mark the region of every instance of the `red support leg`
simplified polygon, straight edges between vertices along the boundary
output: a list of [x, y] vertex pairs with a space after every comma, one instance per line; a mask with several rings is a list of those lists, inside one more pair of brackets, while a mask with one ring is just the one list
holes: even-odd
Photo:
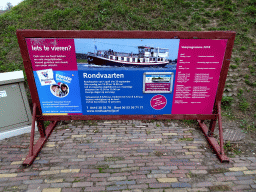
[[30, 145], [29, 152], [29, 156], [33, 156], [33, 149], [34, 141], [35, 127], [36, 109], [36, 103], [34, 103], [33, 106], [33, 110], [32, 123], [31, 130]]
[[40, 134], [41, 137], [45, 137], [45, 129], [43, 121], [39, 121], [38, 119], [37, 124], [38, 130]]
[[25, 160], [24, 159], [23, 165], [31, 165], [35, 159], [38, 154], [41, 150], [44, 144], [47, 140], [48, 138], [51, 134], [53, 130], [57, 123], [57, 121], [55, 121], [51, 122], [49, 126], [44, 130], [42, 121], [38, 123], [39, 125], [39, 127], [40, 137], [35, 145], [34, 144], [35, 127], [36, 115], [36, 105], [34, 102], [33, 109], [33, 113], [31, 130], [30, 145], [29, 149], [29, 153]]
[[220, 147], [220, 154], [224, 154], [223, 138], [223, 131], [222, 126], [221, 111], [221, 102], [218, 102], [218, 116], [219, 130]]
[[[210, 123], [208, 131], [208, 135], [209, 137], [213, 137], [213, 134], [215, 130], [216, 124], [216, 119], [212, 119]], [[217, 114], [218, 109], [216, 105], [216, 104], [215, 102], [213, 110], [213, 114]]]
[[[198, 121], [199, 125], [201, 128], [203, 132], [209, 143], [213, 149], [216, 153], [221, 162], [228, 162], [230, 161], [228, 157], [224, 154], [223, 139], [223, 133], [221, 117], [221, 102], [219, 102], [217, 103], [218, 111], [218, 116], [219, 128], [219, 132], [220, 146], [217, 141], [211, 134], [209, 136], [209, 130], [207, 126], [199, 120]], [[216, 120], [213, 120], [212, 122], [212, 126], [214, 126], [215, 128]], [[212, 128], [211, 126], [210, 128]], [[214, 128], [213, 129], [214, 131]]]
[[216, 120], [212, 119], [210, 123], [209, 130], [208, 131], [208, 135], [209, 137], [213, 137], [213, 135], [215, 128], [216, 124]]

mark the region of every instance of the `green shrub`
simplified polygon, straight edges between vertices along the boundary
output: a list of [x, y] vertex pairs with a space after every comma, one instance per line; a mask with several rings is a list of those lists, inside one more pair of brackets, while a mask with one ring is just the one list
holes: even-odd
[[239, 108], [244, 112], [245, 111], [249, 108], [249, 104], [245, 99], [241, 99], [243, 100], [239, 103]]
[[243, 89], [241, 87], [238, 91], [238, 96], [241, 96], [243, 93]]
[[247, 73], [244, 77], [245, 79], [249, 79], [249, 75]]
[[235, 69], [237, 68], [237, 65], [230, 65], [230, 68]]
[[233, 98], [228, 96], [223, 96], [222, 98], [221, 105], [222, 103], [222, 108], [226, 110], [226, 109], [230, 108], [231, 104], [232, 104]]
[[244, 51], [248, 49], [244, 46], [243, 46], [239, 49], [242, 51]]
[[240, 62], [240, 58], [236, 57], [235, 59], [235, 63], [238, 64]]
[[244, 9], [245, 12], [251, 15], [256, 15], [256, 9], [255, 5], [253, 6], [249, 6]]
[[231, 12], [226, 10], [227, 11], [223, 11], [222, 14], [222, 19], [225, 20], [229, 19], [233, 16]]
[[245, 81], [246, 84], [251, 85], [252, 85], [250, 81], [247, 79]]
[[254, 67], [251, 65], [249, 65], [248, 68], [249, 68], [251, 73], [254, 73], [255, 71]]
[[207, 13], [206, 11], [204, 15], [207, 17], [212, 17], [212, 16], [211, 12], [207, 11]]
[[202, 21], [203, 24], [211, 23], [209, 22], [211, 21], [205, 18], [203, 18]]
[[190, 8], [192, 5], [192, 3], [188, 1], [183, 3], [182, 2], [182, 6], [186, 8]]
[[213, 15], [214, 17], [218, 17], [222, 14], [221, 13], [220, 11], [216, 11]]
[[50, 121], [44, 121], [44, 125], [45, 129], [49, 124], [50, 126]]

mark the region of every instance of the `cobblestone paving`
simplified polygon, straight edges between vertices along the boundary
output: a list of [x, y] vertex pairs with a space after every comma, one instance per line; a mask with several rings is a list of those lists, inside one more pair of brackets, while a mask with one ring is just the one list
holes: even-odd
[[70, 191], [74, 192], [87, 191], [135, 191], [170, 192], [174, 191], [185, 192], [210, 191], [256, 191], [256, 157], [247, 157], [237, 156], [231, 159], [231, 163], [221, 163], [209, 148], [203, 135], [199, 129], [181, 127], [177, 123], [169, 122], [164, 124], [160, 122], [148, 123], [144, 123], [140, 121], [103, 121], [91, 126], [86, 125], [81, 122], [76, 122], [76, 124], [58, 125], [55, 129], [33, 165], [29, 167], [23, 167], [21, 164], [28, 152], [30, 134], [26, 134], [1, 141], [0, 142], [0, 191], [55, 192], [66, 192]]

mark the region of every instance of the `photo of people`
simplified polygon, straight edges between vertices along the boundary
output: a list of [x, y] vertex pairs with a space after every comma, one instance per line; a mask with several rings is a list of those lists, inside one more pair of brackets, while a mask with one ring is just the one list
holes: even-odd
[[61, 86], [61, 90], [59, 94], [60, 94], [60, 97], [64, 97], [67, 96], [68, 92], [68, 86], [66, 84], [62, 83]]
[[67, 96], [69, 92], [69, 89], [67, 85], [63, 83], [59, 82], [58, 84], [54, 84], [50, 86], [50, 90], [53, 95], [57, 97], [62, 97], [62, 98]]

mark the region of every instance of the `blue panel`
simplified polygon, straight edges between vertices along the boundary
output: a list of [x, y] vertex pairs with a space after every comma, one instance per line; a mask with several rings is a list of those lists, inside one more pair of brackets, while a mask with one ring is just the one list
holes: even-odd
[[[80, 92], [79, 86], [78, 75], [78, 71], [48, 71], [46, 70], [42, 73], [45, 77], [50, 79], [49, 84], [44, 78], [43, 83], [40, 82], [38, 73], [42, 71], [34, 71], [34, 75], [39, 97], [40, 102], [43, 113], [62, 113], [77, 114], [81, 114], [82, 112]], [[48, 76], [53, 72], [53, 77]]]
[[[173, 92], [174, 84], [172, 87], [172, 93], [143, 93], [143, 74], [146, 72], [173, 72], [174, 78], [175, 80], [175, 69], [159, 68], [158, 69], [152, 68], [118, 68], [120, 67], [112, 68], [80, 68], [78, 72], [80, 84], [83, 113], [85, 115], [132, 115], [167, 114], [171, 114], [173, 97]], [[155, 95], [159, 95], [163, 98], [165, 97], [167, 102], [165, 106], [161, 109], [154, 109], [151, 105], [151, 100]]]

